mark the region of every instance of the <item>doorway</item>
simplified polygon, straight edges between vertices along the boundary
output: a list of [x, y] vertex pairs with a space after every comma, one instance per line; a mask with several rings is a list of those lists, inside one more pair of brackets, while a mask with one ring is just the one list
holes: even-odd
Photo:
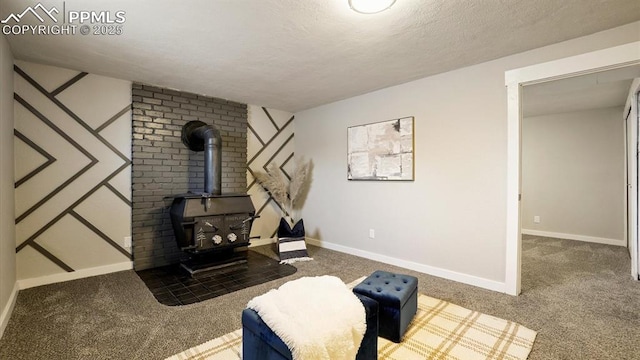
[[521, 234], [521, 147], [522, 102], [523, 86], [538, 84], [611, 70], [640, 65], [640, 41], [607, 49], [568, 58], [509, 71], [505, 73], [505, 82], [507, 86], [508, 107], [507, 150], [507, 198], [506, 263], [505, 289], [507, 294], [518, 295], [521, 290], [521, 251], [522, 247]]
[[640, 76], [631, 84], [624, 110], [626, 131], [625, 136], [627, 171], [627, 179], [626, 183], [627, 191], [627, 221], [626, 226], [628, 243], [627, 245], [631, 259], [632, 273], [633, 278], [639, 280], [640, 266], [640, 246], [638, 221], [639, 187], [639, 148], [640, 131], [639, 127], [640, 121]]

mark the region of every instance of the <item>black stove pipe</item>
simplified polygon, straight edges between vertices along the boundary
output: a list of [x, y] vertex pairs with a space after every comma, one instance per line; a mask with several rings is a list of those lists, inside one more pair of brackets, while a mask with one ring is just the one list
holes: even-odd
[[220, 132], [212, 126], [200, 121], [190, 121], [182, 127], [182, 141], [190, 150], [197, 151], [204, 151], [204, 192], [213, 195], [221, 195], [221, 154], [222, 142]]

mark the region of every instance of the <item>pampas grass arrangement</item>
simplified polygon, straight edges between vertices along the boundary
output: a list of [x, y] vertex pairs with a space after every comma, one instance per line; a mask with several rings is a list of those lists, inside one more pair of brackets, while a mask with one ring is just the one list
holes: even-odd
[[291, 225], [295, 224], [297, 213], [301, 208], [306, 188], [309, 184], [308, 179], [310, 172], [310, 161], [306, 161], [302, 158], [297, 158], [295, 162], [295, 167], [290, 182], [284, 175], [275, 162], [270, 163], [267, 167], [266, 172], [256, 172], [255, 175], [257, 181], [273, 198], [283, 208], [284, 216]]

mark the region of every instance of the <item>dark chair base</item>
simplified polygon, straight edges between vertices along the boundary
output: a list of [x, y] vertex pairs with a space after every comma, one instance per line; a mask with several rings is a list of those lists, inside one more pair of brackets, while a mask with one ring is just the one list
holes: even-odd
[[[250, 309], [245, 309], [242, 313], [243, 337], [243, 360], [292, 360], [292, 356], [291, 352], [284, 342], [268, 327], [254, 310]], [[377, 359], [378, 316], [378, 304], [375, 300], [359, 294], [356, 294], [365, 307], [367, 325], [365, 334], [356, 357], [357, 360], [366, 360]]]

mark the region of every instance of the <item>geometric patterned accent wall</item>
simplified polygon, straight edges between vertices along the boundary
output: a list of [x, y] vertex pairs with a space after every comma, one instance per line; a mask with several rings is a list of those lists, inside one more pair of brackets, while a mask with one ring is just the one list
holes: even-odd
[[247, 172], [247, 192], [251, 197], [257, 213], [260, 217], [253, 222], [252, 235], [264, 238], [276, 238], [279, 220], [283, 215], [282, 207], [256, 182], [254, 175], [256, 171], [265, 172], [267, 167], [270, 163], [275, 162], [286, 177], [289, 179], [294, 167], [294, 117], [292, 113], [252, 105], [248, 105], [248, 114], [247, 157], [248, 161]]
[[15, 175], [17, 279], [27, 279], [132, 261], [130, 249], [124, 247], [124, 237], [131, 235], [131, 82], [48, 66], [17, 61], [14, 68], [15, 148]]

